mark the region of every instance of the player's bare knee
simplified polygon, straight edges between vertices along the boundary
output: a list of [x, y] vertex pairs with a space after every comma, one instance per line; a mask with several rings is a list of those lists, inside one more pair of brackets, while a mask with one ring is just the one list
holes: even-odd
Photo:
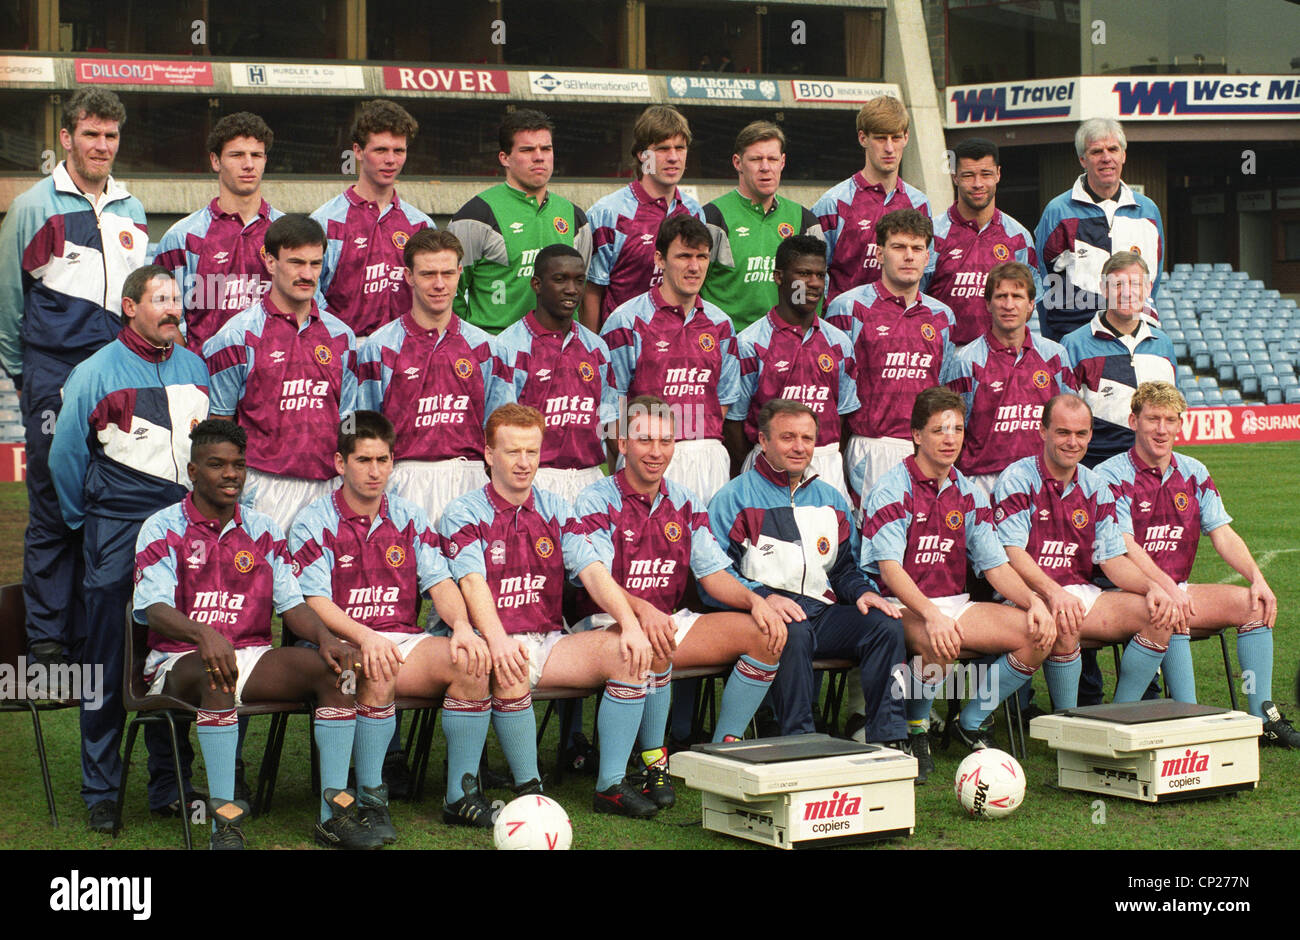
[[651, 667], [652, 671], [656, 673], [662, 673], [672, 666], [672, 657], [656, 657], [652, 660]]
[[388, 680], [381, 678], [368, 679], [364, 678], [358, 681], [356, 691], [356, 699], [358, 703], [376, 707], [382, 707], [392, 703], [395, 699], [396, 687], [396, 680]]
[[517, 683], [512, 683], [500, 678], [494, 673], [491, 678], [490, 687], [491, 695], [497, 699], [508, 700], [520, 698], [529, 693], [530, 689], [527, 682]]
[[491, 681], [488, 675], [477, 676], [458, 670], [446, 691], [447, 696], [467, 701], [480, 701], [489, 697], [491, 693]]
[[200, 696], [199, 707], [205, 710], [214, 711], [224, 711], [235, 707], [233, 693], [220, 690], [205, 689]]

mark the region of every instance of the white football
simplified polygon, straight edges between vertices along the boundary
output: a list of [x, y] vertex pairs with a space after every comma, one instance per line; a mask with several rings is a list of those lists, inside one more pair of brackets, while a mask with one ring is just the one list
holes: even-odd
[[564, 809], [555, 801], [543, 795], [528, 795], [514, 800], [501, 809], [494, 826], [494, 841], [496, 849], [517, 850], [568, 850], [572, 843], [572, 824]]
[[955, 781], [955, 793], [963, 809], [971, 816], [986, 818], [1001, 818], [1010, 814], [1022, 803], [1025, 792], [1025, 778], [1023, 769], [1016, 759], [1002, 750], [985, 748], [973, 752], [962, 761], [957, 770]]

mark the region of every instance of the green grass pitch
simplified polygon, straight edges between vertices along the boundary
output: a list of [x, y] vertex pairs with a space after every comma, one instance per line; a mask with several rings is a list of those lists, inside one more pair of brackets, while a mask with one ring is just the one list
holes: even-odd
[[[1092, 795], [1055, 789], [1055, 758], [1042, 743], [1031, 741], [1025, 767], [1029, 783], [1024, 805], [1008, 819], [994, 822], [967, 820], [955, 802], [951, 780], [962, 754], [957, 747], [936, 753], [937, 772], [916, 793], [916, 828], [913, 837], [865, 846], [872, 851], [889, 848], [1216, 849], [1292, 848], [1300, 843], [1300, 754], [1269, 749], [1261, 751], [1261, 781], [1255, 792], [1155, 806], [1109, 797], [1100, 808]], [[0, 848], [175, 848], [181, 846], [177, 822], [154, 820], [146, 811], [143, 741], [137, 744], [123, 831], [116, 840], [88, 833], [80, 794], [77, 715], [71, 710], [42, 715], [62, 827], [50, 828], [33, 745], [30, 719], [24, 714], [0, 714], [0, 776], [8, 796]], [[1275, 639], [1274, 698], [1293, 719], [1300, 719], [1294, 686], [1300, 649], [1300, 543], [1295, 539], [1298, 495], [1292, 469], [1300, 464], [1300, 443], [1199, 447], [1188, 450], [1209, 466], [1229, 510], [1279, 598], [1280, 614]], [[600, 817], [591, 812], [592, 778], [571, 775], [547, 790], [568, 810], [574, 825], [574, 848], [744, 849], [754, 844], [701, 830], [698, 795], [680, 786], [678, 806], [647, 822]], [[245, 825], [250, 848], [308, 848], [318, 798], [309, 791], [306, 718], [291, 718], [273, 813]], [[393, 817], [402, 835], [398, 848], [491, 848], [491, 833], [446, 827], [440, 820], [444, 744], [436, 733], [425, 800], [421, 804], [393, 803]], [[0, 484], [0, 542], [11, 547], [0, 560], [0, 577], [6, 583], [19, 579], [26, 502], [23, 484]], [[1217, 646], [1212, 640], [1193, 646], [1201, 702], [1229, 704]], [[1234, 576], [1203, 539], [1193, 579], [1200, 581], [1228, 580]], [[254, 720], [246, 750], [252, 784], [268, 725], [266, 718]], [[544, 773], [554, 756], [555, 721], [542, 752]], [[488, 736], [492, 766], [505, 767], [494, 736]], [[1108, 691], [1114, 688], [1110, 657], [1102, 656]], [[204, 844], [207, 828], [194, 827], [196, 844]], [[203, 782], [202, 759], [197, 757], [196, 781]], [[1005, 747], [1005, 729], [998, 726], [999, 742]], [[1035, 680], [1045, 701], [1041, 676]]]

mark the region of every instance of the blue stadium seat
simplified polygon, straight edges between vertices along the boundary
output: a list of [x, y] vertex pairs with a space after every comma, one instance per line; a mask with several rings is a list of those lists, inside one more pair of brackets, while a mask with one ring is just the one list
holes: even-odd
[[1205, 397], [1203, 392], [1198, 388], [1191, 388], [1184, 391], [1185, 397], [1189, 406], [1203, 406], [1205, 403]]
[[1261, 389], [1266, 390], [1273, 388], [1281, 388], [1281, 383], [1279, 377], [1271, 373], [1260, 375], [1260, 385]]
[[1231, 406], [1236, 406], [1244, 403], [1242, 393], [1238, 390], [1234, 388], [1223, 389], [1222, 396], [1224, 404]]
[[1255, 279], [1251, 279], [1246, 282], [1247, 289], [1262, 290], [1266, 287], [1265, 286], [1262, 280]]
[[1213, 389], [1205, 390], [1204, 404], [1207, 406], [1221, 406], [1225, 404], [1222, 393], [1219, 389]]
[[1227, 338], [1223, 330], [1216, 327], [1207, 327], [1202, 324], [1201, 331], [1202, 337], [1208, 342], [1218, 341], [1221, 342]]
[[1218, 382], [1224, 384], [1233, 382], [1235, 378], [1235, 373], [1233, 365], [1229, 364], [1218, 365], [1216, 371]]
[[1208, 370], [1211, 366], [1211, 356], [1207, 353], [1194, 353], [1192, 356], [1194, 369], [1199, 372]]
[[1247, 272], [1234, 270], [1230, 272], [1229, 276], [1230, 280], [1244, 282], [1248, 280], [1249, 276]]
[[1244, 352], [1247, 350], [1246, 341], [1239, 339], [1230, 339], [1224, 341], [1228, 350], [1236, 352]]
[[1214, 375], [1206, 375], [1198, 377], [1198, 386], [1204, 391], [1219, 388], [1218, 383]]
[[1266, 375], [1273, 375], [1275, 372], [1272, 362], [1268, 360], [1257, 360], [1252, 362], [1257, 374], [1262, 377]]
[[1176, 263], [1173, 268], [1173, 274], [1183, 274], [1190, 273], [1193, 269], [1192, 265], [1188, 263]]
[[1272, 344], [1280, 341], [1286, 338], [1286, 331], [1278, 328], [1271, 328], [1264, 331], [1264, 338], [1267, 343]]
[[1276, 289], [1267, 289], [1262, 296], [1266, 299], [1275, 301], [1281, 299], [1280, 291]]
[[1300, 387], [1291, 387], [1286, 390], [1284, 398], [1286, 404], [1291, 404], [1300, 403]]
[[1279, 387], [1269, 388], [1264, 390], [1264, 396], [1265, 404], [1270, 405], [1275, 405], [1283, 403], [1283, 392]]
[[1243, 396], [1252, 397], [1258, 397], [1260, 393], [1260, 384], [1259, 379], [1253, 376], [1247, 376], [1240, 379], [1241, 392]]
[[1194, 379], [1194, 373], [1190, 366], [1183, 364], [1176, 366], [1176, 383], [1180, 386], [1186, 381]]
[[1231, 264], [1225, 262], [1213, 263], [1212, 270], [1217, 273], [1231, 273], [1233, 270]]
[[1213, 269], [1213, 265], [1210, 263], [1195, 263], [1193, 266], [1193, 274], [1204, 274], [1208, 275]]

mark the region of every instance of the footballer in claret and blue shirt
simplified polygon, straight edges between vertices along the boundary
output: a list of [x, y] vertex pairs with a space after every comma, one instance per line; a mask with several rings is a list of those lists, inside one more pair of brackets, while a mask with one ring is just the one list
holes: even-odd
[[844, 332], [817, 316], [825, 282], [825, 262], [819, 240], [810, 236], [790, 236], [777, 248], [774, 275], [778, 302], [767, 314], [743, 330], [737, 338], [741, 395], [730, 408], [724, 430], [734, 476], [749, 469], [759, 453], [757, 417], [764, 403], [777, 397], [804, 403], [818, 416], [818, 432], [812, 467], [821, 479], [848, 496], [841, 451], [847, 417], [859, 408], [852, 342]]
[[248, 476], [240, 497], [245, 504], [273, 516], [284, 531], [290, 528], [297, 511], [338, 485], [331, 450], [339, 419], [355, 410], [357, 396], [356, 343], [352, 330], [314, 301], [325, 244], [324, 232], [305, 215], [285, 215], [267, 230], [266, 245], [271, 288], [262, 299], [233, 318], [205, 344], [204, 354], [211, 376], [211, 408], [213, 416], [234, 417], [248, 435]]
[[880, 246], [881, 278], [843, 293], [828, 306], [826, 320], [850, 336], [856, 369], [857, 391], [862, 407], [849, 415], [847, 426], [850, 436], [844, 448], [846, 477], [855, 500], [859, 500], [879, 478], [914, 451], [908, 425], [917, 393], [938, 383], [944, 362], [955, 352], [949, 339], [952, 315], [948, 307], [921, 292], [919, 287], [933, 231], [929, 217], [911, 208], [887, 214], [875, 229]]
[[171, 270], [182, 290], [185, 313], [185, 337], [188, 347], [197, 352], [233, 315], [250, 307], [269, 289], [270, 280], [264, 257], [264, 240], [269, 225], [285, 213], [271, 207], [261, 195], [261, 186], [274, 133], [260, 117], [247, 111], [224, 116], [214, 124], [207, 140], [212, 170], [217, 174], [218, 194], [212, 202], [172, 225], [159, 242], [155, 263]]
[[985, 276], [997, 266], [1015, 261], [1028, 266], [1032, 273], [1033, 296], [1039, 285], [1033, 237], [1017, 220], [995, 208], [996, 189], [1001, 176], [996, 145], [980, 137], [960, 142], [951, 153], [955, 164], [952, 177], [958, 197], [951, 207], [934, 220], [934, 246], [921, 286], [922, 291], [948, 305], [953, 311], [952, 343], [962, 346], [985, 334], [990, 327], [990, 313], [985, 302]]
[[[1262, 744], [1300, 749], [1300, 737], [1272, 700], [1273, 634], [1278, 612], [1278, 601], [1243, 539], [1236, 533], [1209, 472], [1199, 460], [1172, 451], [1187, 407], [1184, 397], [1170, 383], [1152, 382], [1139, 385], [1131, 400], [1129, 424], [1136, 436], [1133, 448], [1098, 465], [1097, 474], [1108, 483], [1115, 498], [1116, 516], [1130, 555], [1146, 575], [1162, 586], [1184, 613], [1186, 627], [1192, 637], [1207, 636], [1229, 627], [1235, 628], [1237, 656], [1242, 674], [1254, 677], [1245, 688], [1249, 713], [1263, 719]], [[1217, 552], [1248, 584], [1188, 584], [1201, 533], [1206, 535]], [[1170, 694], [1178, 700], [1195, 701], [1195, 689], [1187, 633], [1175, 631], [1166, 658]]]
[[451, 232], [426, 229], [413, 236], [404, 249], [405, 276], [411, 289], [411, 309], [363, 341], [359, 350], [360, 406], [383, 413], [396, 427], [395, 468], [389, 485], [395, 492], [422, 507], [434, 525], [449, 501], [481, 487], [485, 480], [482, 428], [494, 408], [515, 398], [510, 375], [494, 337], [458, 316], [453, 309], [461, 268], [462, 246]]
[[[1181, 617], [1168, 594], [1140, 571], [1129, 558], [1116, 518], [1114, 500], [1102, 477], [1079, 464], [1087, 449], [1092, 427], [1092, 413], [1082, 399], [1066, 393], [1051, 399], [1043, 409], [1040, 453], [1015, 461], [997, 478], [994, 517], [998, 536], [1014, 569], [1047, 604], [1057, 627], [1057, 640], [1043, 668], [1054, 709], [1075, 708], [1082, 666], [1080, 640], [1091, 640], [1105, 645], [1128, 641], [1120, 668], [1113, 702], [1138, 702], [1165, 658], [1172, 629]], [[1098, 569], [1120, 590], [1104, 592], [1092, 583]]]
[[[451, 502], [437, 525], [443, 548], [464, 595], [473, 626], [487, 641], [492, 657], [492, 723], [506, 756], [518, 794], [541, 793], [535, 720], [530, 693], [535, 688], [605, 688], [596, 728], [601, 741], [594, 807], [597, 812], [648, 818], [659, 809], [624, 777], [642, 719], [653, 650], [624, 594], [597, 555], [584, 526], [568, 502], [533, 485], [543, 443], [544, 417], [534, 408], [508, 403], [490, 415], [485, 432], [485, 457], [492, 477], [486, 486]], [[561, 607], [565, 576], [579, 580], [596, 604], [615, 618], [617, 628], [565, 635]]]
[[[918, 763], [932, 769], [927, 736], [930, 704], [949, 668], [961, 654], [996, 655], [992, 668], [995, 681], [988, 693], [971, 698], [954, 724], [959, 739], [972, 750], [992, 745], [985, 723], [999, 703], [1028, 682], [1056, 640], [1051, 614], [1010, 565], [996, 534], [988, 499], [954, 467], [964, 436], [964, 406], [959, 396], [944, 387], [931, 387], [918, 394], [911, 417], [915, 454], [884, 475], [863, 499], [862, 567], [885, 587], [904, 608], [903, 623], [911, 661], [913, 693], [907, 704], [909, 736]], [[965, 589], [968, 564], [1014, 606], [971, 601]]]
[[966, 407], [966, 437], [957, 468], [991, 498], [997, 475], [1015, 460], [1036, 453], [1041, 448], [1040, 423], [1043, 405], [1057, 394], [1077, 388], [1068, 353], [1059, 345], [1030, 332], [1026, 326], [1033, 309], [1034, 279], [1030, 267], [1010, 260], [991, 269], [983, 290], [991, 328], [945, 360], [939, 381], [963, 397]]
[[603, 325], [616, 308], [662, 283], [664, 275], [656, 237], [663, 223], [680, 215], [704, 220], [704, 212], [696, 200], [677, 189], [685, 169], [691, 134], [686, 118], [670, 105], [652, 105], [643, 112], [634, 125], [632, 151], [637, 178], [629, 185], [598, 200], [587, 213], [592, 231], [592, 250], [581, 320], [589, 328], [603, 333]]
[[828, 191], [813, 205], [812, 212], [818, 219], [825, 237], [829, 278], [827, 304], [853, 288], [873, 283], [881, 277], [879, 249], [883, 244], [874, 228], [887, 213], [914, 208], [929, 219], [931, 213], [928, 200], [924, 193], [899, 178], [899, 167], [909, 139], [909, 117], [905, 107], [896, 98], [881, 96], [863, 105], [856, 118], [858, 140], [864, 151], [864, 165], [861, 171]]
[[620, 306], [605, 323], [601, 334], [609, 348], [619, 394], [626, 399], [646, 393], [664, 399], [675, 412], [679, 447], [668, 475], [707, 500], [729, 479], [729, 458], [722, 442], [724, 412], [739, 398], [739, 371], [733, 327], [726, 314], [698, 296], [708, 267], [710, 236], [707, 227], [697, 219], [683, 216], [668, 219], [658, 231], [655, 256], [663, 271], [664, 283]]
[[[353, 693], [344, 690], [345, 670], [360, 670], [359, 651], [336, 639], [304, 601], [294, 577], [285, 536], [272, 518], [239, 503], [245, 472], [245, 436], [241, 428], [226, 420], [207, 420], [193, 428], [188, 473], [194, 492], [145, 520], [136, 543], [134, 620], [149, 625], [144, 673], [150, 694], [165, 694], [197, 706], [197, 733], [207, 772], [211, 849], [244, 849], [242, 826], [249, 804], [234, 799], [239, 704], [247, 702], [278, 702], [311, 699], [314, 703], [313, 733], [320, 760], [321, 804], [314, 836], [322, 846], [351, 849], [379, 849], [383, 843], [358, 816], [356, 795], [346, 787], [354, 740], [356, 710]], [[288, 632], [315, 642], [317, 648], [272, 645], [271, 618], [278, 612]]]
[[[335, 462], [343, 486], [305, 508], [295, 522], [288, 541], [300, 587], [307, 602], [331, 631], [359, 649], [362, 668], [357, 687], [356, 773], [361, 818], [389, 844], [399, 838], [388, 811], [389, 792], [382, 775], [385, 754], [396, 731], [395, 700], [397, 696], [443, 697], [442, 726], [448, 742], [448, 782], [444, 821], [483, 828], [491, 826], [491, 812], [477, 785], [478, 764], [489, 725], [488, 648], [470, 626], [465, 606], [440, 549], [438, 538], [421, 507], [385, 490], [393, 464], [394, 428], [382, 414], [362, 409], [340, 427]], [[450, 630], [450, 636], [433, 637], [416, 622], [421, 597], [431, 598], [435, 617]]]
[[537, 484], [573, 502], [585, 488], [603, 478], [606, 460], [612, 468], [617, 458], [617, 435], [609, 433], [619, 415], [619, 393], [615, 382], [610, 352], [604, 340], [581, 324], [575, 316], [582, 297], [587, 268], [578, 249], [563, 245], [548, 245], [537, 253], [531, 284], [536, 303], [526, 315], [496, 337], [502, 354], [511, 370], [516, 401], [539, 410], [547, 420]]
[[[663, 809], [674, 804], [675, 794], [668, 773], [665, 727], [672, 695], [670, 685], [673, 667], [735, 665], [726, 684], [713, 736], [713, 742], [739, 739], [770, 688], [786, 638], [784, 619], [758, 594], [739, 583], [728, 570], [731, 562], [714, 540], [704, 502], [684, 487], [663, 477], [676, 447], [672, 412], [662, 400], [643, 395], [628, 402], [628, 418], [619, 435], [618, 450], [625, 458], [624, 468], [584, 489], [576, 506], [599, 556], [624, 591], [654, 650], [653, 674], [638, 739], [639, 755], [647, 775], [641, 791]], [[700, 614], [682, 606], [692, 575], [709, 595], [735, 612]], [[585, 597], [578, 612], [585, 617], [574, 629], [595, 629], [613, 622]]]
[[328, 242], [320, 278], [320, 298], [328, 309], [362, 339], [409, 310], [411, 302], [410, 288], [402, 275], [403, 251], [409, 238], [423, 229], [437, 227], [427, 214], [398, 198], [395, 186], [407, 158], [407, 149], [419, 125], [405, 109], [391, 101], [376, 100], [363, 103], [351, 130], [352, 150], [358, 182], [311, 213], [327, 234]]

